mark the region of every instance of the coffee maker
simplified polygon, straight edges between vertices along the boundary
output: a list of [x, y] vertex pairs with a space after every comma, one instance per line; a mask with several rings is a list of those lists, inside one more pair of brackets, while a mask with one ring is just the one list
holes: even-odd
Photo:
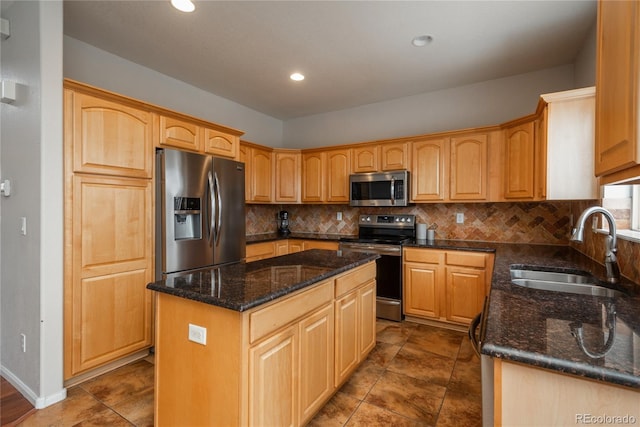
[[289, 225], [289, 215], [287, 211], [283, 210], [278, 213], [278, 233], [281, 235], [286, 235], [290, 234]]

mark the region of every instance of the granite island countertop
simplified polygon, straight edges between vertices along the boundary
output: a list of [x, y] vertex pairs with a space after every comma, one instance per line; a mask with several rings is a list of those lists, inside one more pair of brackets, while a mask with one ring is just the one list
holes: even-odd
[[[624, 278], [617, 286], [607, 284], [605, 267], [568, 246], [510, 244], [470, 241], [439, 240], [429, 241], [423, 240], [410, 243], [404, 247], [430, 248], [444, 250], [462, 250], [495, 252], [495, 262], [486, 321], [486, 330], [480, 353], [494, 357], [633, 388], [640, 389], [640, 286]], [[511, 283], [510, 267], [530, 269], [552, 269], [563, 272], [585, 273], [592, 275], [596, 284], [623, 291], [624, 295], [613, 298], [555, 292], [520, 287]], [[582, 325], [584, 351], [573, 334]], [[610, 331], [615, 332], [607, 347]]]
[[164, 280], [148, 284], [147, 289], [241, 312], [289, 294], [356, 267], [377, 259], [380, 255], [359, 253], [342, 254], [338, 251], [315, 249], [248, 263], [244, 262], [171, 274]]

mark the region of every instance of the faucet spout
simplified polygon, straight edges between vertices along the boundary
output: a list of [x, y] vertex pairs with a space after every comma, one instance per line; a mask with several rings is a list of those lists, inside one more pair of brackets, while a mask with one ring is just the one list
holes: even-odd
[[611, 283], [617, 283], [620, 277], [620, 273], [616, 257], [617, 248], [616, 227], [615, 220], [612, 214], [604, 208], [598, 206], [594, 206], [586, 209], [582, 212], [577, 221], [576, 226], [570, 240], [582, 243], [584, 239], [584, 229], [587, 218], [593, 214], [600, 213], [606, 218], [609, 228], [609, 235], [606, 239], [605, 259], [604, 260], [607, 276], [607, 280]]

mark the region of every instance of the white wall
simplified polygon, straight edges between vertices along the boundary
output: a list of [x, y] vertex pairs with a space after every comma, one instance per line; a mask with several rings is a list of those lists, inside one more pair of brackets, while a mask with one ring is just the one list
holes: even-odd
[[282, 121], [200, 89], [181, 81], [165, 75], [122, 58], [73, 38], [64, 36], [64, 73], [65, 77], [183, 113], [245, 132], [241, 139], [268, 146], [281, 147], [283, 137]]
[[421, 94], [389, 101], [366, 105], [350, 109], [288, 120], [284, 125], [284, 146], [294, 148], [306, 148], [391, 138], [498, 124], [535, 112], [540, 94], [571, 89], [575, 88], [573, 66], [568, 65], [525, 74], [440, 91]]
[[[62, 213], [63, 209], [62, 144], [62, 1], [21, 1], [2, 4], [2, 17], [10, 21], [12, 37], [2, 42], [1, 61], [2, 79], [14, 80], [20, 84], [15, 104], [2, 104], [1, 119], [0, 171], [3, 179], [11, 179], [12, 195], [1, 200], [0, 280], [1, 284], [1, 350], [2, 374], [11, 382], [38, 408], [64, 398], [66, 394], [63, 385], [62, 301], [63, 289], [62, 264]], [[27, 217], [27, 233], [24, 237], [18, 231], [21, 217]], [[26, 334], [26, 353], [20, 349], [20, 334]]]
[[597, 38], [597, 22], [594, 22], [588, 34], [582, 47], [575, 60], [575, 80], [577, 88], [595, 86], [596, 62]]

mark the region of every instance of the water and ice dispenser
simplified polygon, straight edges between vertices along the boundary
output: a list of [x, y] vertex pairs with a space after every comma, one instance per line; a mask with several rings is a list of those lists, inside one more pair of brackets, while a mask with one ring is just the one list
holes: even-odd
[[175, 240], [198, 239], [202, 239], [202, 223], [201, 198], [185, 197], [174, 197], [174, 232]]

